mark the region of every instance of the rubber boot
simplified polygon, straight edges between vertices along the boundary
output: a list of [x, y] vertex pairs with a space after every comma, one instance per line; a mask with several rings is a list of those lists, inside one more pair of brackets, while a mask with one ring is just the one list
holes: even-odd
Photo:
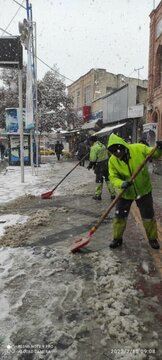
[[145, 229], [150, 246], [154, 249], [159, 249], [160, 247], [160, 246], [157, 240], [158, 236], [157, 228], [157, 224], [155, 219], [142, 219], [143, 225]]
[[126, 228], [127, 218], [115, 218], [113, 221], [113, 240], [110, 244], [109, 247], [111, 248], [115, 248], [121, 246], [123, 241], [122, 237], [125, 229]]
[[97, 200], [101, 200], [102, 189], [103, 187], [103, 183], [97, 183], [95, 191], [95, 196], [93, 196], [93, 199]]
[[111, 196], [111, 200], [115, 199], [116, 195], [115, 189], [111, 182], [109, 181], [107, 181], [106, 184], [109, 192]]

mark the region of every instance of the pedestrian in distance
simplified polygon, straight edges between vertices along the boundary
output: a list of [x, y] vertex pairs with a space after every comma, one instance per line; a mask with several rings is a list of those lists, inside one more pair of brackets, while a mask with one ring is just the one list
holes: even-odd
[[100, 142], [97, 138], [96, 136], [92, 135], [89, 140], [90, 144], [90, 153], [89, 160], [90, 160], [89, 164], [87, 168], [88, 170], [93, 169], [96, 175], [96, 185], [95, 194], [92, 198], [96, 200], [101, 200], [102, 198], [101, 197], [103, 188], [103, 184], [104, 180], [105, 180], [108, 190], [111, 196], [112, 201], [116, 196], [114, 187], [112, 185], [109, 180], [108, 165], [108, 151], [105, 145]]
[[79, 142], [77, 152], [77, 157], [80, 162], [80, 166], [83, 166], [84, 168], [85, 163], [85, 159], [81, 160], [87, 153], [88, 151], [88, 149], [86, 145], [85, 140], [84, 142], [83, 140]]
[[1, 159], [3, 162], [4, 158], [5, 152], [5, 147], [1, 139], [0, 140], [0, 147]]
[[58, 161], [60, 160], [60, 156], [64, 154], [62, 152], [64, 148], [64, 147], [62, 143], [61, 141], [61, 144], [58, 140], [57, 143], [55, 145], [55, 151]]
[[[141, 143], [128, 144], [120, 137], [114, 134], [111, 134], [108, 142], [108, 149], [112, 155], [109, 161], [109, 168], [110, 180], [117, 190], [125, 189], [126, 190], [118, 201], [115, 212], [115, 217], [113, 221], [113, 239], [110, 244], [110, 248], [115, 248], [121, 246], [123, 242], [123, 234], [127, 224], [127, 220], [132, 202], [135, 200], [140, 212], [142, 220], [150, 246], [154, 249], [159, 249], [160, 247], [158, 240], [157, 225], [154, 215], [152, 192], [152, 186], [148, 169], [146, 164], [144, 167], [132, 182], [129, 180], [133, 174], [152, 150], [153, 148]], [[159, 158], [162, 154], [162, 141], [157, 141], [158, 148], [153, 155], [153, 158]]]

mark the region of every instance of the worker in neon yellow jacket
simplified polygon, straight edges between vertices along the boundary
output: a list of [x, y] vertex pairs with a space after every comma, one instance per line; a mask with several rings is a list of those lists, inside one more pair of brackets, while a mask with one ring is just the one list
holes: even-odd
[[[129, 181], [132, 175], [137, 169], [151, 151], [152, 147], [137, 143], [133, 144], [128, 144], [120, 137], [114, 134], [111, 134], [108, 143], [108, 149], [112, 155], [109, 161], [109, 174], [111, 183], [119, 190], [124, 189], [126, 190], [116, 205], [115, 217], [113, 223], [113, 240], [110, 244], [110, 248], [115, 248], [122, 245], [123, 239], [123, 234], [125, 229], [130, 208], [133, 201], [135, 200], [140, 212], [150, 246], [155, 249], [159, 249], [160, 247], [158, 240], [157, 225], [154, 215], [152, 192], [152, 187], [147, 166], [146, 164], [144, 167], [133, 181], [134, 182]], [[159, 158], [162, 154], [162, 140], [157, 142], [158, 147], [156, 151], [153, 155], [153, 158]]]
[[103, 187], [103, 181], [105, 180], [109, 193], [110, 191], [111, 199], [115, 199], [115, 190], [109, 180], [108, 169], [108, 151], [105, 145], [98, 140], [96, 136], [92, 135], [89, 140], [90, 144], [90, 155], [89, 159], [90, 161], [88, 166], [88, 170], [93, 169], [96, 175], [96, 185], [95, 194], [92, 198], [96, 200], [101, 200], [102, 191]]

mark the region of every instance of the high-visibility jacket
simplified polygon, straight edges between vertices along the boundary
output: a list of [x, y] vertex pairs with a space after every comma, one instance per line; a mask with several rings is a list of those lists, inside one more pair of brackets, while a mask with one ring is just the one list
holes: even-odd
[[[108, 141], [108, 150], [112, 145], [119, 144], [124, 145], [128, 150], [129, 159], [127, 163], [125, 161], [121, 160], [114, 155], [111, 155], [109, 162], [109, 178], [111, 182], [116, 188], [121, 189], [121, 185], [127, 180], [129, 180], [131, 176], [138, 168], [142, 163], [146, 157], [152, 150], [153, 148], [140, 143], [129, 144], [125, 142], [122, 138], [114, 134], [111, 134]], [[132, 185], [123, 193], [122, 197], [126, 199], [130, 199], [134, 200], [138, 197], [144, 196], [152, 190], [152, 187], [147, 165], [146, 164], [134, 180]], [[162, 150], [157, 149], [152, 157], [155, 158], [159, 158], [162, 154]]]
[[91, 146], [90, 151], [90, 156], [89, 160], [92, 162], [96, 162], [97, 163], [108, 159], [108, 151], [105, 145], [100, 142], [101, 141], [97, 141]]

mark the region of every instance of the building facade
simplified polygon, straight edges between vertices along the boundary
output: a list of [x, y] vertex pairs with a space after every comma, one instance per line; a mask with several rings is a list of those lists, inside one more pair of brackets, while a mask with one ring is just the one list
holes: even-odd
[[157, 138], [162, 139], [162, 1], [160, 1], [159, 5], [151, 12], [150, 17], [150, 33], [149, 54], [149, 58], [148, 81], [147, 104], [147, 123], [151, 123], [153, 128], [156, 128], [157, 137], [156, 135], [155, 139]]
[[117, 75], [107, 72], [106, 69], [96, 68], [98, 69], [91, 69], [89, 72], [82, 76], [72, 84], [68, 86], [68, 94], [72, 96], [74, 101], [74, 110], [76, 114], [80, 117], [80, 119], [86, 122], [93, 119], [102, 118], [103, 114], [102, 102], [102, 98], [104, 95], [108, 95], [120, 88], [127, 83], [131, 83], [137, 86], [141, 86], [142, 87], [147, 88], [147, 80], [142, 80], [134, 78], [128, 78], [121, 74], [117, 74]]
[[102, 100], [103, 116], [103, 125], [106, 126], [114, 127], [120, 124], [124, 123], [126, 125], [120, 129], [120, 133], [127, 141], [136, 142], [140, 140], [143, 129], [143, 125], [146, 120], [147, 89], [130, 83], [125, 85], [119, 89], [108, 95], [103, 96]]

